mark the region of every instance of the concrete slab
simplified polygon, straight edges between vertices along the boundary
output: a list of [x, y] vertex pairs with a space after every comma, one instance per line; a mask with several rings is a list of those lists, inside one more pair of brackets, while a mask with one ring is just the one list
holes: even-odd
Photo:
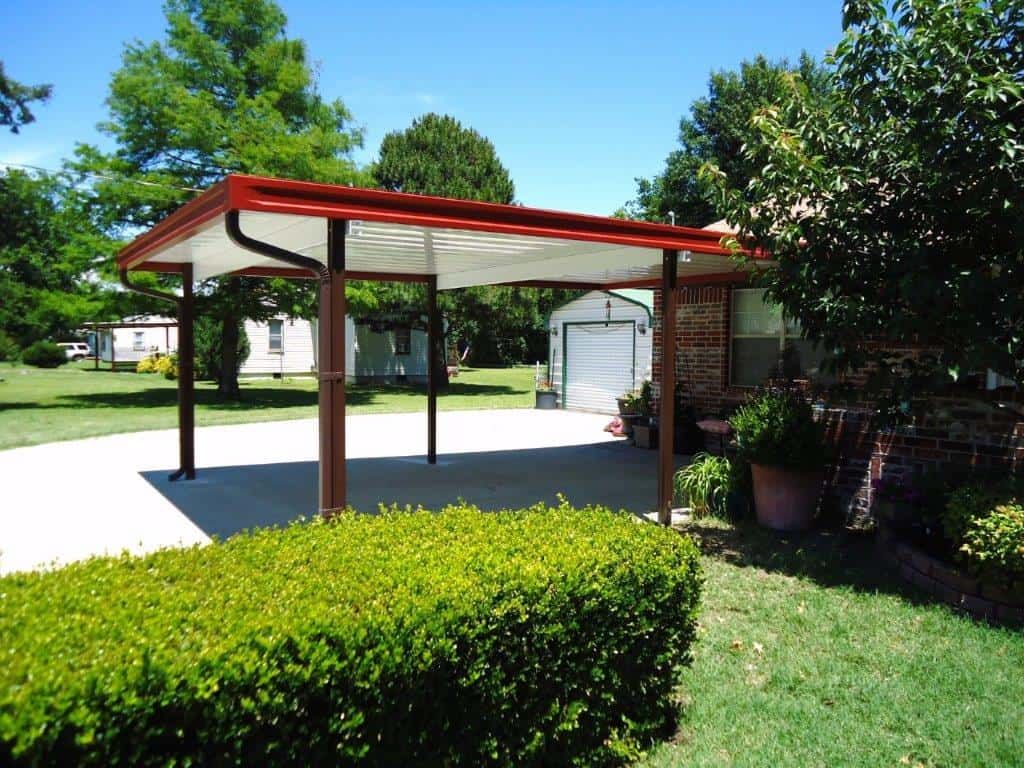
[[[204, 428], [197, 430], [197, 480], [169, 483], [166, 477], [176, 466], [177, 438], [174, 430], [119, 435], [0, 451], [0, 573], [64, 563], [96, 554], [151, 551], [158, 548], [199, 544], [252, 527], [281, 524], [316, 513], [317, 451], [316, 419]], [[431, 467], [425, 463], [426, 419], [424, 414], [355, 415], [347, 419], [350, 503], [360, 511], [374, 512], [382, 502], [436, 508], [461, 498], [486, 508], [520, 507], [538, 501], [553, 502], [560, 491], [574, 504], [602, 504], [643, 514], [656, 504], [656, 452], [635, 449], [602, 431], [608, 416], [560, 411], [515, 410], [443, 412], [438, 415], [439, 464]]]

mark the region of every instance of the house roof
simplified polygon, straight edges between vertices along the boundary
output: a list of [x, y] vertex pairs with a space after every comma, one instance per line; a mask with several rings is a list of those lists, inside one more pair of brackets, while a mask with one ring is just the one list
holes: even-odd
[[245, 247], [229, 234], [226, 225], [236, 217], [244, 236], [326, 264], [328, 220], [347, 221], [344, 245], [346, 275], [351, 278], [420, 281], [436, 276], [438, 289], [491, 284], [565, 285], [586, 288], [634, 287], [658, 283], [664, 251], [678, 251], [678, 273], [681, 278], [732, 271], [733, 266], [715, 231], [506, 205], [231, 174], [124, 248], [117, 259], [120, 268], [179, 273], [184, 264], [192, 264], [196, 280], [225, 274], [308, 277], [312, 274]]
[[645, 289], [635, 289], [625, 288], [623, 289], [612, 289], [608, 292], [630, 302], [646, 307], [649, 314], [653, 316], [654, 304], [654, 294], [653, 290]]

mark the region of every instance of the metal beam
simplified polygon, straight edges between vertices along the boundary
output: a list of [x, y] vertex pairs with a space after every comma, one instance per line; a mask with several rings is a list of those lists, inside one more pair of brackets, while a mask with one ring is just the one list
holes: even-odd
[[437, 454], [436, 446], [437, 390], [439, 370], [439, 366], [446, 363], [439, 354], [439, 348], [442, 341], [440, 337], [440, 320], [437, 303], [437, 276], [430, 276], [427, 283], [428, 343], [428, 393], [427, 408], [428, 440], [427, 459], [429, 464], [436, 464]]
[[661, 326], [662, 346], [661, 377], [659, 395], [659, 460], [658, 483], [658, 521], [665, 525], [670, 525], [674, 488], [675, 377], [677, 303], [677, 270], [678, 252], [666, 249], [663, 254], [661, 292], [662, 304]]

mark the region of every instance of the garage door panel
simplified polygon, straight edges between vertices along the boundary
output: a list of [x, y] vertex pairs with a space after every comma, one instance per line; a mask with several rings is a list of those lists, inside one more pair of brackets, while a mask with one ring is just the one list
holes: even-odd
[[563, 363], [565, 367], [565, 383], [564, 404], [569, 408], [615, 413], [617, 409], [616, 399], [634, 385], [634, 322], [623, 323], [567, 325], [565, 329], [566, 349]]

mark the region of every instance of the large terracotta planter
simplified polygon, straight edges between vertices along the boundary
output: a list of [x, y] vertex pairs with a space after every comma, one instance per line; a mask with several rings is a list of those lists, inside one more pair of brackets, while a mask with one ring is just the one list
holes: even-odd
[[756, 515], [759, 524], [775, 530], [786, 531], [798, 531], [808, 529], [814, 521], [825, 475], [822, 471], [802, 472], [771, 466], [751, 464]]

